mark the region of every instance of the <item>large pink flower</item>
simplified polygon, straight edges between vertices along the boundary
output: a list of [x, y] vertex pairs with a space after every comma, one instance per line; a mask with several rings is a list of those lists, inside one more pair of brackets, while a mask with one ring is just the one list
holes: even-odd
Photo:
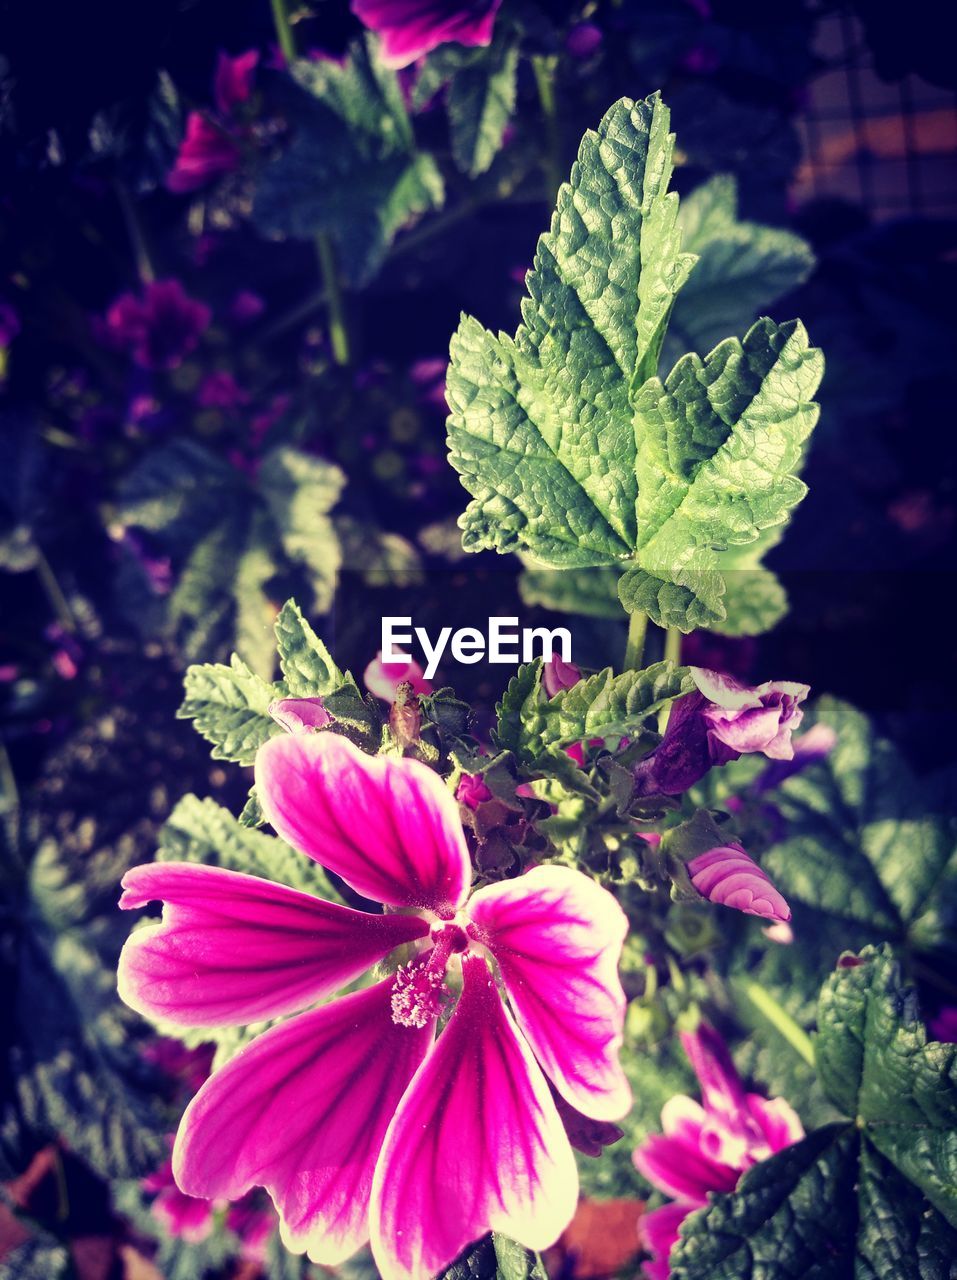
[[385, 66], [395, 68], [404, 67], [444, 43], [453, 42], [468, 46], [486, 46], [491, 43], [495, 18], [503, 0], [352, 0], [352, 10], [364, 25], [382, 37], [380, 57]]
[[[589, 1117], [609, 1121], [626, 1113], [631, 1095], [617, 1059], [625, 1004], [616, 969], [627, 920], [610, 894], [578, 871], [548, 866], [469, 894], [471, 868], [456, 801], [438, 775], [418, 761], [368, 757], [339, 735], [323, 732], [274, 737], [259, 750], [255, 783], [266, 816], [280, 836], [339, 876], [354, 892], [387, 905], [385, 914], [366, 914], [246, 874], [174, 862], [136, 868], [124, 878], [123, 907], [164, 900], [163, 921], [133, 932], [120, 960], [119, 989], [128, 1004], [146, 1014], [184, 1025], [240, 1024], [297, 1013], [254, 1040], [206, 1082], [183, 1115], [172, 1163], [181, 1190], [207, 1199], [236, 1199], [254, 1185], [266, 1186], [277, 1206], [285, 1245], [323, 1264], [339, 1263], [369, 1239], [384, 1280], [424, 1279], [442, 1270], [468, 1243], [493, 1228], [536, 1250], [554, 1242], [573, 1215], [578, 1192], [574, 1157], [545, 1075], [567, 1102]], [[401, 946], [400, 965], [391, 976], [307, 1012], [297, 1012], [352, 981]], [[451, 1000], [448, 979], [461, 993], [438, 1041], [435, 1024]]]
[[668, 1254], [678, 1238], [679, 1227], [688, 1214], [707, 1203], [709, 1193], [733, 1192], [741, 1174], [753, 1165], [799, 1140], [805, 1135], [799, 1118], [786, 1101], [746, 1092], [720, 1035], [704, 1022], [694, 1033], [682, 1033], [681, 1041], [701, 1086], [702, 1104], [683, 1094], [670, 1098], [660, 1114], [664, 1134], [648, 1136], [634, 1154], [634, 1164], [647, 1180], [675, 1201], [642, 1216], [639, 1227], [643, 1245], [653, 1258], [643, 1266], [648, 1280], [667, 1280], [669, 1273]]

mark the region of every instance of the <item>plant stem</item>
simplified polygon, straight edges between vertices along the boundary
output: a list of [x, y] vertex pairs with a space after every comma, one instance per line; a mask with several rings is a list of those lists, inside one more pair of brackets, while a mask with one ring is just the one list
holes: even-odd
[[287, 63], [294, 61], [297, 55], [295, 41], [286, 6], [285, 0], [271, 0], [272, 15], [279, 45], [282, 54]]
[[319, 233], [316, 238], [316, 244], [323, 284], [327, 303], [330, 339], [335, 363], [342, 366], [349, 365], [351, 357], [350, 345], [343, 294], [339, 279], [333, 244], [327, 233]]
[[76, 633], [78, 629], [77, 620], [44, 553], [37, 547], [35, 568], [48, 600], [59, 623], [70, 633]]
[[647, 627], [647, 615], [640, 612], [630, 613], [628, 632], [623, 666], [623, 670], [639, 669], [641, 664]]
[[117, 180], [113, 185], [128, 233], [139, 278], [144, 285], [155, 281], [156, 275], [141, 224], [133, 201], [127, 188], [123, 182]]
[[0, 741], [0, 820], [8, 825], [8, 835], [12, 836], [8, 843], [12, 857], [17, 861], [19, 870], [25, 870], [19, 851], [20, 805], [20, 795], [12, 765], [6, 746]]
[[553, 56], [536, 55], [531, 58], [540, 103], [545, 124], [547, 145], [544, 162], [550, 198], [554, 200], [562, 181], [561, 138], [554, 87], [554, 74], [557, 61]]
[[674, 662], [677, 666], [680, 662], [681, 650], [683, 635], [679, 629], [671, 627], [666, 630], [664, 653], [664, 660]]
[[771, 996], [761, 985], [752, 979], [743, 979], [733, 985], [744, 996], [756, 1013], [785, 1039], [804, 1061], [815, 1067], [815, 1054], [813, 1044], [809, 1036], [797, 1023]]

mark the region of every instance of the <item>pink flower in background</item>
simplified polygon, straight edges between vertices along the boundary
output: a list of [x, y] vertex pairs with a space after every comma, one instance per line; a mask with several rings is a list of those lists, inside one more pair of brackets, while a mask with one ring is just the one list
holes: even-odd
[[693, 886], [710, 901], [770, 920], [774, 923], [786, 924], [791, 918], [790, 908], [764, 871], [749, 856], [740, 844], [732, 842], [724, 846], [712, 849], [692, 859], [687, 865]]
[[109, 307], [102, 329], [103, 336], [115, 348], [129, 352], [136, 364], [145, 369], [170, 369], [178, 366], [186, 355], [195, 349], [211, 320], [211, 311], [206, 305], [188, 297], [179, 280], [168, 280], [147, 283], [140, 298], [130, 292], [121, 296]]
[[233, 57], [221, 51], [218, 56], [214, 80], [214, 100], [218, 113], [227, 117], [233, 114], [236, 107], [246, 102], [251, 97], [253, 77], [259, 61], [259, 52], [254, 49]]
[[762, 772], [752, 785], [752, 789], [759, 794], [775, 789], [788, 779], [810, 766], [825, 760], [837, 743], [837, 732], [830, 726], [822, 723], [814, 726], [792, 742], [793, 754], [791, 759], [775, 759]]
[[333, 718], [325, 708], [321, 696], [300, 698], [286, 698], [273, 701], [268, 707], [268, 714], [286, 730], [291, 733], [310, 732], [324, 727], [332, 723]]
[[228, 410], [236, 409], [248, 403], [251, 396], [236, 381], [234, 376], [229, 371], [221, 370], [208, 373], [199, 385], [196, 396], [198, 405], [204, 408], [218, 408]]
[[21, 331], [21, 326], [18, 313], [12, 305], [0, 299], [0, 348], [7, 348]]
[[694, 1033], [681, 1033], [681, 1041], [701, 1086], [701, 1104], [683, 1094], [672, 1097], [664, 1106], [661, 1117], [664, 1134], [649, 1136], [634, 1153], [634, 1163], [641, 1174], [658, 1189], [675, 1201], [644, 1215], [638, 1225], [644, 1248], [654, 1256], [643, 1267], [648, 1280], [666, 1280], [669, 1275], [668, 1254], [678, 1238], [679, 1225], [691, 1211], [706, 1204], [709, 1193], [725, 1193], [735, 1190], [740, 1175], [756, 1163], [800, 1140], [805, 1135], [799, 1118], [784, 1099], [769, 1100], [745, 1091], [722, 1038], [704, 1022]]
[[957, 1006], [942, 1006], [935, 1016], [926, 1021], [928, 1039], [946, 1043], [957, 1043]]
[[156, 1195], [150, 1206], [150, 1212], [162, 1225], [167, 1235], [194, 1244], [199, 1243], [209, 1237], [213, 1230], [216, 1205], [209, 1200], [186, 1195], [178, 1187], [174, 1179], [171, 1159], [167, 1159], [155, 1172], [142, 1180], [140, 1185], [146, 1193]]
[[[121, 906], [135, 908], [157, 899], [165, 903], [163, 920], [133, 932], [121, 956], [118, 985], [125, 1002], [146, 1015], [189, 1026], [244, 1024], [296, 1013], [252, 1041], [203, 1085], [183, 1116], [173, 1154], [174, 1177], [184, 1193], [211, 1199], [236, 1199], [255, 1185], [265, 1185], [278, 1209], [284, 1244], [322, 1264], [336, 1265], [368, 1240], [384, 1280], [425, 1279], [441, 1271], [468, 1243], [493, 1228], [535, 1250], [554, 1242], [574, 1214], [578, 1182], [572, 1151], [547, 1081], [579, 1112], [596, 1120], [617, 1120], [630, 1106], [630, 1091], [618, 1061], [625, 1004], [616, 965], [628, 924], [613, 896], [578, 871], [548, 866], [469, 894], [472, 873], [456, 800], [438, 775], [416, 760], [368, 757], [340, 735], [321, 733], [273, 737], [257, 753], [254, 781], [265, 815], [280, 836], [337, 875], [356, 893], [397, 910], [370, 915], [255, 877], [203, 865], [156, 863], [127, 872]], [[400, 946], [402, 962], [392, 976], [314, 1009], [315, 1001], [347, 985]], [[461, 973], [461, 994], [437, 1043], [436, 1021], [453, 1001], [444, 980], [448, 970]], [[484, 955], [496, 960], [504, 997]]]
[[603, 34], [600, 28], [593, 23], [587, 22], [578, 22], [570, 29], [566, 38], [566, 47], [570, 55], [576, 59], [583, 60], [590, 58], [596, 53], [603, 43]]
[[228, 131], [201, 112], [193, 111], [187, 116], [185, 136], [181, 144], [173, 166], [166, 178], [167, 189], [176, 194], [184, 194], [194, 191], [239, 168], [241, 152], [238, 142]]
[[380, 55], [384, 65], [391, 68], [404, 67], [444, 43], [453, 42], [468, 46], [486, 46], [491, 43], [495, 18], [503, 0], [372, 0], [352, 0], [352, 10], [362, 23], [381, 37]]
[[463, 773], [459, 781], [456, 791], [456, 798], [461, 805], [474, 811], [479, 805], [492, 799], [492, 792], [482, 776]]
[[790, 738], [803, 719], [802, 704], [810, 689], [805, 684], [773, 680], [752, 688], [729, 676], [698, 667], [689, 668], [698, 690], [675, 701], [661, 745], [635, 766], [636, 795], [674, 795], [682, 793], [699, 781], [712, 766], [728, 763], [746, 753], [760, 752], [777, 761], [790, 761], [795, 753]]
[[563, 690], [572, 687], [580, 681], [582, 677], [580, 669], [573, 663], [566, 663], [559, 656], [554, 656], [543, 664], [542, 675], [542, 684], [547, 696], [551, 698]]
[[415, 693], [428, 695], [434, 690], [431, 682], [425, 679], [421, 665], [411, 657], [405, 657], [403, 662], [389, 663], [384, 662], [380, 651], [364, 671], [363, 680], [368, 691], [388, 702], [393, 702], [399, 684], [405, 681], [410, 683]]

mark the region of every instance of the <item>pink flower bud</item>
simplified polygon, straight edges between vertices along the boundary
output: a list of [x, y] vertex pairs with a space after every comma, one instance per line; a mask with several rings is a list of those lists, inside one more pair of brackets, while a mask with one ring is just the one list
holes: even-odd
[[321, 697], [312, 697], [279, 699], [269, 705], [268, 712], [287, 732], [294, 733], [312, 732], [331, 723], [333, 718], [325, 708]]
[[733, 843], [710, 850], [696, 857], [687, 864], [692, 883], [702, 896], [713, 902], [779, 923], [788, 923], [791, 918], [791, 912], [784, 898], [776, 889], [767, 875], [747, 854], [739, 844]]
[[460, 804], [473, 811], [477, 809], [479, 804], [492, 799], [492, 793], [484, 779], [481, 775], [472, 775], [465, 773], [461, 777], [456, 790], [456, 798]]
[[577, 684], [582, 678], [580, 669], [574, 663], [566, 663], [559, 656], [554, 656], [544, 663], [542, 674], [542, 684], [547, 695], [550, 699], [565, 689], [570, 688]]

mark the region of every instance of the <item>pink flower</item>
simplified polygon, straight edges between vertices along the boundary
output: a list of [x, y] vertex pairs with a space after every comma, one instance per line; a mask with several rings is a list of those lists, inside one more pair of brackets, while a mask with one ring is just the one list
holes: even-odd
[[325, 708], [322, 698], [317, 696], [301, 698], [286, 698], [273, 701], [268, 707], [268, 714], [286, 730], [291, 733], [310, 732], [324, 727], [332, 723], [333, 718]]
[[199, 1243], [208, 1238], [213, 1229], [215, 1206], [211, 1201], [186, 1195], [177, 1186], [173, 1175], [172, 1160], [168, 1158], [155, 1172], [142, 1179], [140, 1185], [144, 1192], [156, 1195], [150, 1206], [150, 1212], [162, 1225], [167, 1235], [194, 1244]]
[[179, 280], [168, 280], [147, 283], [140, 298], [130, 292], [121, 296], [110, 307], [105, 317], [104, 336], [116, 349], [129, 351], [135, 363], [146, 369], [170, 369], [178, 366], [186, 355], [196, 348], [211, 319], [210, 309], [204, 304], [188, 297]]
[[582, 678], [580, 669], [574, 663], [566, 663], [559, 656], [554, 656], [543, 664], [542, 675], [542, 683], [547, 697], [552, 698], [565, 689], [571, 688], [579, 682]]
[[482, 776], [463, 773], [459, 781], [456, 791], [456, 798], [459, 804], [474, 811], [479, 805], [492, 799], [492, 792]]
[[232, 322], [238, 325], [245, 325], [256, 319], [264, 312], [266, 305], [264, 299], [252, 290], [244, 289], [238, 291], [230, 304], [229, 311], [229, 317]]
[[197, 403], [204, 408], [216, 408], [228, 410], [239, 408], [250, 400], [249, 393], [239, 386], [234, 377], [229, 371], [220, 370], [209, 373], [201, 382], [197, 391]]
[[185, 194], [198, 189], [239, 167], [241, 152], [238, 142], [230, 133], [200, 112], [192, 110], [187, 117], [186, 132], [171, 170], [166, 179], [167, 189], [176, 194]]
[[402, 68], [444, 43], [453, 42], [468, 46], [486, 46], [491, 43], [495, 18], [502, 0], [398, 0], [352, 0], [352, 12], [368, 27], [382, 37], [380, 56], [384, 65], [391, 68]]
[[593, 23], [587, 22], [579, 22], [572, 26], [566, 37], [566, 48], [572, 57], [581, 60], [585, 60], [593, 56], [601, 46], [604, 38], [601, 29]]
[[749, 856], [740, 844], [733, 842], [698, 855], [687, 864], [693, 886], [710, 901], [770, 920], [774, 923], [788, 923], [792, 917], [787, 903], [766, 874]]
[[679, 1225], [691, 1211], [706, 1204], [709, 1193], [726, 1193], [734, 1190], [741, 1174], [753, 1165], [801, 1139], [805, 1135], [799, 1117], [783, 1099], [766, 1100], [759, 1095], [746, 1093], [722, 1039], [704, 1022], [695, 1033], [681, 1033], [681, 1042], [701, 1085], [702, 1105], [685, 1095], [675, 1095], [664, 1106], [661, 1117], [664, 1134], [649, 1136], [634, 1153], [634, 1162], [640, 1173], [658, 1189], [676, 1201], [644, 1215], [638, 1224], [644, 1248], [654, 1256], [643, 1268], [649, 1280], [668, 1280], [668, 1255], [678, 1237]]
[[434, 690], [431, 682], [425, 679], [421, 665], [410, 656], [403, 656], [403, 662], [384, 663], [380, 650], [375, 659], [366, 667], [363, 677], [366, 688], [374, 695], [388, 702], [393, 702], [399, 684], [406, 681], [411, 684], [414, 692], [418, 694], [429, 694]]
[[251, 97], [253, 76], [260, 57], [258, 50], [254, 49], [233, 57], [220, 50], [218, 57], [214, 80], [214, 99], [217, 110], [222, 116], [231, 116], [237, 106], [246, 102]]
[[[618, 1060], [625, 1004], [616, 966], [628, 923], [608, 891], [574, 869], [547, 866], [468, 895], [472, 873], [456, 800], [438, 775], [417, 760], [368, 757], [339, 734], [324, 733], [273, 737], [257, 753], [254, 782], [265, 814], [279, 836], [332, 871], [357, 893], [394, 909], [374, 916], [278, 884], [220, 868], [176, 862], [137, 867], [125, 875], [121, 907], [138, 908], [157, 898], [165, 903], [163, 920], [133, 932], [120, 958], [118, 989], [129, 1006], [152, 1017], [190, 1026], [243, 1024], [297, 1014], [257, 1037], [208, 1080], [186, 1110], [176, 1140], [172, 1163], [179, 1189], [195, 1197], [236, 1199], [255, 1185], [266, 1186], [279, 1213], [284, 1244], [322, 1264], [336, 1265], [368, 1240], [384, 1280], [425, 1280], [439, 1272], [471, 1241], [493, 1228], [535, 1250], [553, 1242], [572, 1218], [577, 1198], [576, 1164], [545, 1076], [568, 1103], [595, 1120], [617, 1120], [630, 1106], [630, 1091]], [[314, 1002], [351, 983], [401, 946], [401, 963], [391, 976], [313, 1009]], [[461, 974], [461, 994], [437, 1043], [436, 1022], [452, 1001], [444, 980], [448, 971]], [[508, 1005], [487, 965], [495, 958]]]
[[805, 684], [773, 680], [752, 688], [728, 676], [696, 666], [689, 669], [698, 689], [675, 702], [664, 736], [656, 750], [639, 762], [635, 769], [636, 795], [677, 795], [689, 789], [714, 765], [722, 765], [747, 753], [761, 752], [775, 761], [790, 761], [794, 754], [790, 735], [800, 724], [804, 714], [801, 705], [810, 689]]
[[927, 1027], [928, 1039], [946, 1043], [957, 1043], [957, 1006], [942, 1006], [934, 1017], [927, 1020]]

